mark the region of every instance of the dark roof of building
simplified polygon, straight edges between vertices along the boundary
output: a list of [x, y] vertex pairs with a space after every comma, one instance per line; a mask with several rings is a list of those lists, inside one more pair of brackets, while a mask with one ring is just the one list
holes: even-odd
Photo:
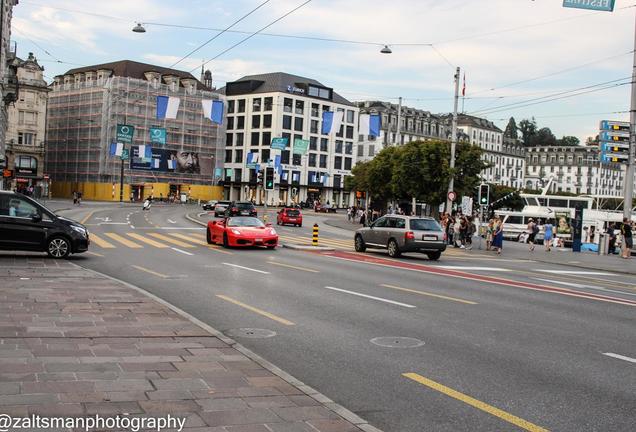
[[[251, 75], [245, 76], [233, 82], [228, 82], [225, 87], [219, 89], [219, 92], [230, 95], [261, 93], [281, 92], [293, 94], [287, 89], [291, 86], [301, 88], [305, 90], [304, 96], [311, 97], [307, 92], [306, 88], [309, 84], [328, 89], [332, 92], [332, 102], [340, 104], [354, 106], [354, 104], [338, 94], [331, 88], [324, 85], [316, 80], [282, 72], [272, 72], [263, 74]], [[232, 94], [228, 94], [228, 87], [230, 87]], [[318, 100], [325, 100], [318, 97], [314, 97]], [[231, 90], [233, 86], [235, 90]]]
[[114, 76], [128, 77], [132, 78], [146, 80], [145, 72], [156, 72], [165, 75], [174, 75], [182, 79], [192, 79], [196, 80], [198, 89], [205, 90], [210, 90], [191, 74], [191, 73], [174, 69], [128, 60], [118, 61], [95, 65], [77, 68], [67, 71], [64, 75], [89, 72], [101, 69], [111, 70]]
[[[361, 101], [355, 103], [363, 113], [373, 112], [372, 111], [381, 113], [388, 112], [397, 114], [399, 105], [393, 103], [382, 101], [372, 101]], [[403, 116], [425, 117], [437, 120], [439, 117], [433, 114], [429, 111], [403, 106], [402, 105], [401, 112]]]
[[465, 114], [458, 114], [457, 119], [458, 125], [472, 126], [477, 128], [486, 129], [498, 132], [504, 132], [492, 122], [486, 119], [481, 118]]

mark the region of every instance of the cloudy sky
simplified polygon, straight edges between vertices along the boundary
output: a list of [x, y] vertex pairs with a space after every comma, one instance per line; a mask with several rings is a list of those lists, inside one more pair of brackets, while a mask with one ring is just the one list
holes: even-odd
[[[562, 8], [562, 0], [314, 0], [265, 29], [264, 33], [328, 39], [332, 41], [265, 35], [255, 36], [223, 54], [225, 50], [299, 6], [307, 0], [113, 0], [98, 2], [62, 0], [21, 0], [14, 10], [13, 35], [20, 57], [32, 50], [44, 67], [47, 80], [74, 67], [127, 59], [170, 66], [214, 36], [260, 5], [258, 9], [230, 29], [240, 31], [224, 33], [175, 66], [198, 75], [202, 61], [217, 57], [205, 66], [212, 70], [217, 87], [248, 74], [281, 71], [314, 78], [351, 100], [379, 99], [396, 102], [401, 95], [404, 105], [437, 113], [452, 111], [453, 76], [456, 65], [466, 74], [465, 112], [489, 118], [504, 129], [510, 115], [518, 120], [535, 116], [540, 127], [549, 126], [557, 136], [574, 135], [582, 139], [597, 132], [599, 119], [627, 120], [628, 116], [636, 0], [617, 0], [614, 13]], [[136, 22], [143, 22], [148, 32], [141, 34], [130, 31]], [[383, 44], [391, 45], [392, 55], [380, 53]], [[199, 30], [175, 26], [205, 27]]]

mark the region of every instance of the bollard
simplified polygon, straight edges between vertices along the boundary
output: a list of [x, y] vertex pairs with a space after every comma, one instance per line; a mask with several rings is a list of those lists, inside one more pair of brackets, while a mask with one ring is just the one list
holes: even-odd
[[318, 246], [319, 228], [318, 224], [314, 224], [313, 226], [313, 230], [312, 245], [314, 246]]

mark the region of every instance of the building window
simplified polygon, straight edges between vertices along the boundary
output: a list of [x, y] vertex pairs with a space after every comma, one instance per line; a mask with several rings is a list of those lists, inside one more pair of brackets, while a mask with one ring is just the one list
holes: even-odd
[[231, 163], [232, 161], [232, 150], [226, 150], [225, 153], [225, 163]]
[[316, 151], [317, 149], [317, 141], [318, 139], [319, 138], [311, 136], [313, 137], [310, 137], [310, 141], [309, 150]]
[[243, 146], [244, 144], [244, 133], [238, 133], [234, 136], [236, 136], [236, 140], [235, 145], [238, 146]]
[[262, 135], [262, 145], [270, 146], [271, 144], [271, 132], [263, 132]]
[[233, 144], [233, 134], [231, 133], [226, 133], [226, 146], [232, 146]]
[[284, 98], [284, 102], [283, 109], [284, 112], [290, 113], [292, 112], [293, 104], [293, 100], [289, 98]]
[[233, 130], [234, 128], [234, 117], [230, 116], [228, 116], [227, 119], [227, 130]]
[[346, 122], [349, 123], [354, 123], [354, 117], [355, 119], [354, 111], [350, 110], [347, 110], [346, 113]]
[[[342, 169], [342, 157], [340, 156], [336, 156], [334, 159], [334, 169]], [[361, 146], [360, 148], [362, 148]]]
[[256, 129], [260, 128], [260, 124], [261, 116], [259, 115], [253, 115], [252, 118], [252, 128]]
[[304, 102], [301, 100], [296, 100], [295, 109], [295, 114], [299, 115], [303, 115], [304, 111]]
[[262, 152], [261, 163], [268, 163], [270, 159], [270, 150], [268, 147], [267, 149], [263, 149]]
[[235, 163], [243, 163], [243, 150], [241, 149], [235, 151]]
[[238, 107], [237, 112], [240, 113], [244, 113], [245, 111], [246, 102], [245, 99], [241, 99], [239, 100], [238, 101]]
[[19, 134], [18, 132], [18, 144], [21, 145], [30, 146], [34, 145], [35, 139], [35, 134], [29, 133], [24, 133], [20, 132]]
[[327, 168], [327, 155], [325, 154], [321, 154], [320, 157], [320, 168]]
[[340, 154], [344, 153], [343, 152], [343, 141], [339, 140], [336, 140], [335, 147], [335, 153]]
[[352, 166], [352, 158], [345, 158], [345, 164], [344, 169], [347, 170], [351, 170]]
[[286, 148], [287, 146], [288, 148], [291, 144], [292, 143], [291, 138], [291, 134], [286, 132], [281, 134], [282, 138], [286, 138], [287, 140]]
[[294, 130], [297, 131], [303, 131], [303, 118], [301, 117], [295, 117], [294, 120]]
[[272, 111], [273, 102], [273, 98], [271, 97], [265, 97], [264, 100], [264, 111]]
[[326, 138], [321, 138], [320, 147], [320, 151], [325, 152], [329, 151], [328, 150], [328, 139]]
[[27, 169], [33, 172], [37, 171], [37, 167], [38, 163], [36, 158], [29, 156], [17, 156], [15, 159], [15, 167], [18, 169]]
[[358, 145], [358, 149], [357, 154], [358, 157], [363, 157], [364, 155], [364, 146], [362, 145]]
[[319, 104], [312, 103], [311, 106], [311, 116], [314, 117], [318, 117], [320, 116], [319, 109], [320, 108]]
[[346, 138], [349, 139], [353, 139], [354, 134], [354, 130], [353, 126], [347, 126], [346, 129]]
[[270, 114], [265, 114], [263, 117], [263, 128], [271, 128], [272, 126], [272, 115]]
[[351, 142], [346, 142], [345, 145], [345, 154], [350, 155], [352, 155], [353, 143]]
[[252, 147], [259, 146], [260, 144], [260, 133], [258, 132], [252, 132], [251, 135], [251, 139], [250, 144]]
[[316, 165], [316, 156], [318, 156], [314, 153], [310, 153], [309, 155], [308, 162], [308, 166], [313, 167], [317, 166]]
[[282, 128], [287, 130], [291, 130], [292, 117], [287, 115], [284, 115], [283, 117], [283, 121]]
[[261, 98], [254, 98], [252, 104], [252, 110], [253, 112], [257, 112], [261, 111]]
[[244, 129], [245, 125], [245, 117], [243, 116], [237, 116], [237, 122], [236, 129], [240, 130]]
[[371, 157], [373, 157], [375, 153], [374, 149], [374, 145], [370, 145], [369, 147], [369, 151], [368, 155]]
[[310, 133], [314, 133], [317, 134], [318, 132], [318, 120], [311, 120], [310, 125]]
[[293, 154], [292, 157], [292, 164], [296, 166], [298, 166], [302, 164], [302, 155], [298, 154]]
[[235, 111], [235, 101], [233, 100], [228, 100], [227, 113], [234, 113]]
[[283, 150], [281, 153], [281, 163], [284, 164], [289, 164], [290, 158], [290, 151], [288, 150]]

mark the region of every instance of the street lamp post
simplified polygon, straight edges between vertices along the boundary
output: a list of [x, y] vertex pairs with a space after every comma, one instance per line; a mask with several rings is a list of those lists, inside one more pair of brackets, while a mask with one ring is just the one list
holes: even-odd
[[459, 94], [459, 84], [460, 68], [457, 66], [454, 78], [455, 89], [454, 96], [454, 107], [451, 131], [451, 148], [450, 165], [451, 174], [449, 182], [446, 206], [446, 212], [450, 213], [452, 202], [450, 199], [450, 192], [452, 192], [454, 188], [454, 177], [455, 159], [457, 135], [457, 118]]

